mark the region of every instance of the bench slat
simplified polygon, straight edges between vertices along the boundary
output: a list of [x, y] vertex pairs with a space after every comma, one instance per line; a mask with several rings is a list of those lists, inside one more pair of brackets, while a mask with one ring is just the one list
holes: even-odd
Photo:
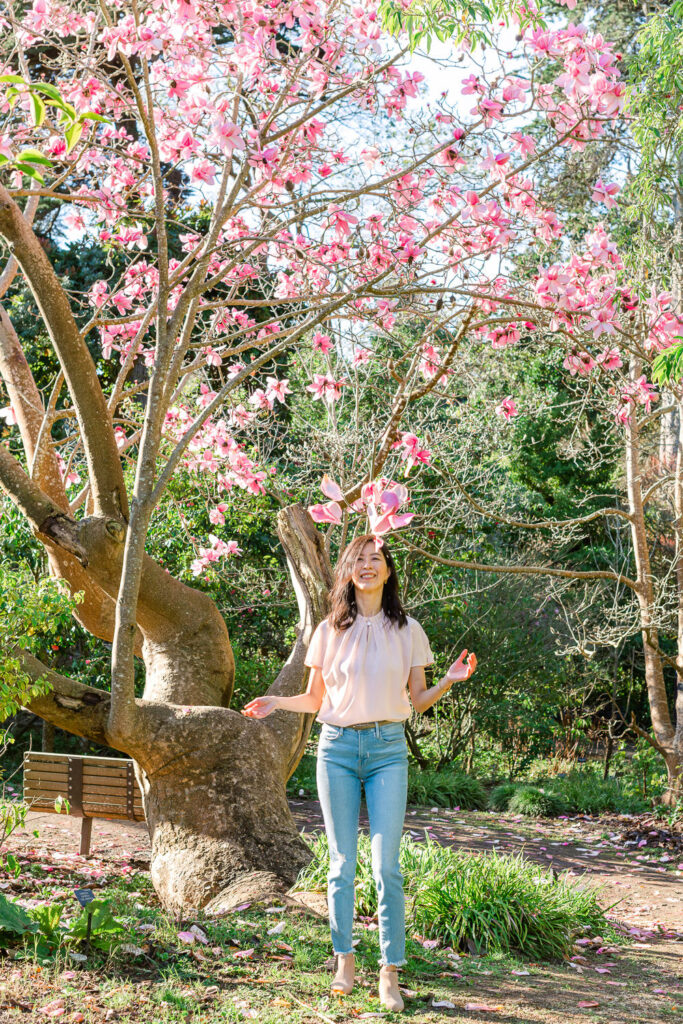
[[43, 763], [50, 762], [64, 764], [68, 762], [69, 757], [78, 757], [84, 764], [84, 768], [90, 765], [98, 765], [106, 767], [122, 767], [125, 769], [130, 759], [122, 758], [109, 758], [86, 755], [73, 755], [45, 752], [41, 752], [31, 751], [26, 753], [24, 757], [24, 766], [33, 761]]
[[[109, 820], [125, 820], [144, 821], [144, 815], [141, 808], [135, 808], [134, 817], [130, 818], [126, 812], [103, 805], [89, 805], [85, 808], [87, 811], [87, 816]], [[44, 804], [37, 800], [32, 805], [32, 810], [44, 813], [56, 813], [53, 805], [48, 802]], [[61, 813], [64, 815], [64, 809]]]
[[39, 780], [45, 780], [45, 782], [68, 780], [68, 773], [66, 769], [63, 771], [51, 771], [41, 768], [24, 769], [24, 779], [29, 778]]
[[[25, 791], [53, 793], [51, 792], [68, 792], [68, 780], [36, 778], [35, 776], [25, 777], [24, 786]], [[111, 796], [118, 797], [125, 800], [127, 796], [127, 785], [109, 785], [93, 784], [86, 780], [83, 785], [83, 796], [85, 800], [89, 797]], [[140, 789], [136, 786], [133, 792], [134, 800], [137, 795], [141, 801]]]
[[92, 766], [86, 762], [83, 766], [83, 777], [84, 781], [91, 778], [94, 779], [100, 778], [115, 779], [120, 778], [126, 780], [128, 772], [126, 767]]
[[[89, 805], [108, 806], [126, 809], [128, 804], [126, 799], [107, 794], [99, 795], [94, 794], [89, 796], [85, 795], [83, 799], [84, 806]], [[26, 802], [31, 802], [38, 801], [52, 803], [60, 796], [65, 800], [68, 800], [68, 795], [66, 791], [27, 790], [24, 791], [24, 798]], [[142, 800], [137, 800], [133, 802], [133, 807], [142, 807]]]

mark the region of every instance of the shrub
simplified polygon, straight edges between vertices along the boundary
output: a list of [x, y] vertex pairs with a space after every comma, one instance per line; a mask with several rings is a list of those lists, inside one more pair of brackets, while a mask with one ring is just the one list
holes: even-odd
[[409, 770], [408, 787], [408, 803], [420, 806], [460, 807], [465, 810], [483, 810], [487, 804], [486, 792], [480, 781], [460, 771], [449, 769], [440, 771], [411, 769]]
[[565, 812], [566, 805], [561, 795], [551, 790], [532, 786], [520, 786], [511, 796], [508, 803], [508, 809], [509, 813], [531, 816], [552, 817]]
[[551, 872], [526, 860], [521, 856], [478, 855], [449, 850], [440, 850], [438, 855], [448, 854], [438, 872], [425, 870], [415, 891], [412, 913], [413, 924], [424, 937], [438, 938], [455, 949], [467, 950], [473, 947], [480, 953], [516, 953], [534, 960], [556, 960], [572, 955], [574, 937], [589, 930], [605, 931], [605, 917], [594, 892], [584, 890], [563, 878], [555, 881]]
[[[531, 959], [558, 959], [571, 954], [574, 936], [590, 930], [606, 933], [609, 929], [594, 892], [586, 891], [562, 878], [555, 880], [551, 872], [518, 856], [479, 855], [442, 847], [430, 841], [419, 843], [404, 835], [401, 842], [400, 859], [407, 898], [407, 919], [424, 937], [438, 939], [456, 949], [522, 954]], [[358, 915], [373, 916], [377, 909], [376, 892], [372, 877], [370, 839], [364, 832], [359, 838], [356, 884], [356, 911]], [[329, 849], [325, 833], [318, 833], [313, 837], [302, 835], [314, 854], [311, 864], [301, 872], [295, 885], [296, 890], [325, 891], [329, 866]]]
[[512, 796], [519, 789], [519, 783], [507, 782], [498, 785], [492, 790], [489, 796], [488, 806], [492, 810], [501, 812], [508, 810], [509, 803]]
[[648, 801], [639, 793], [629, 789], [617, 779], [611, 778], [605, 780], [587, 771], [575, 771], [562, 778], [553, 779], [552, 787], [563, 799], [566, 807], [571, 813], [598, 814], [610, 812], [623, 813], [639, 813], [649, 810]]

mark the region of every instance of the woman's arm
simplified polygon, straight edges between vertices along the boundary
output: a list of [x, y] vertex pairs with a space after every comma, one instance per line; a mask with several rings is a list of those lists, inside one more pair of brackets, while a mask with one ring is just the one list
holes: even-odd
[[437, 685], [427, 688], [424, 666], [416, 666], [411, 669], [408, 682], [410, 696], [413, 706], [418, 713], [423, 713], [439, 700], [442, 695], [450, 688], [454, 681], [444, 677]]
[[470, 677], [476, 668], [477, 663], [476, 654], [464, 650], [456, 661], [450, 667], [446, 675], [433, 687], [427, 688], [424, 666], [414, 666], [411, 670], [409, 677], [408, 684], [411, 700], [415, 710], [419, 713], [425, 712], [445, 694], [456, 681], [461, 681]]
[[246, 704], [241, 713], [247, 717], [260, 718], [266, 717], [275, 710], [285, 710], [300, 713], [314, 713], [319, 711], [325, 692], [325, 687], [321, 668], [316, 667], [311, 669], [307, 688], [304, 693], [291, 697], [270, 696], [258, 697]]

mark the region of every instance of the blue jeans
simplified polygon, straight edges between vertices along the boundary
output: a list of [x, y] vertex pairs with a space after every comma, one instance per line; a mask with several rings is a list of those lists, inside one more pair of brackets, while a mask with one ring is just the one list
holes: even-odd
[[403, 722], [393, 722], [362, 730], [322, 724], [317, 756], [317, 784], [330, 853], [330, 867], [328, 875], [328, 903], [332, 943], [335, 954], [353, 953], [352, 937], [361, 783], [364, 783], [370, 828], [373, 876], [377, 888], [380, 956], [379, 964], [405, 965], [405, 903], [402, 874], [399, 867], [399, 849], [406, 809], [408, 757]]

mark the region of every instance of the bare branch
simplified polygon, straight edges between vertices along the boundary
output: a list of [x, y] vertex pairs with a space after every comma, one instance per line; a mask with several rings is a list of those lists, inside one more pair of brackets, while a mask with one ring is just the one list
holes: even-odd
[[628, 577], [608, 570], [582, 571], [539, 566], [509, 565], [493, 565], [462, 560], [444, 558], [406, 541], [406, 546], [410, 549], [437, 563], [468, 570], [520, 575], [540, 575], [580, 580], [599, 579], [610, 580], [624, 585], [635, 591], [639, 590], [637, 582]]

